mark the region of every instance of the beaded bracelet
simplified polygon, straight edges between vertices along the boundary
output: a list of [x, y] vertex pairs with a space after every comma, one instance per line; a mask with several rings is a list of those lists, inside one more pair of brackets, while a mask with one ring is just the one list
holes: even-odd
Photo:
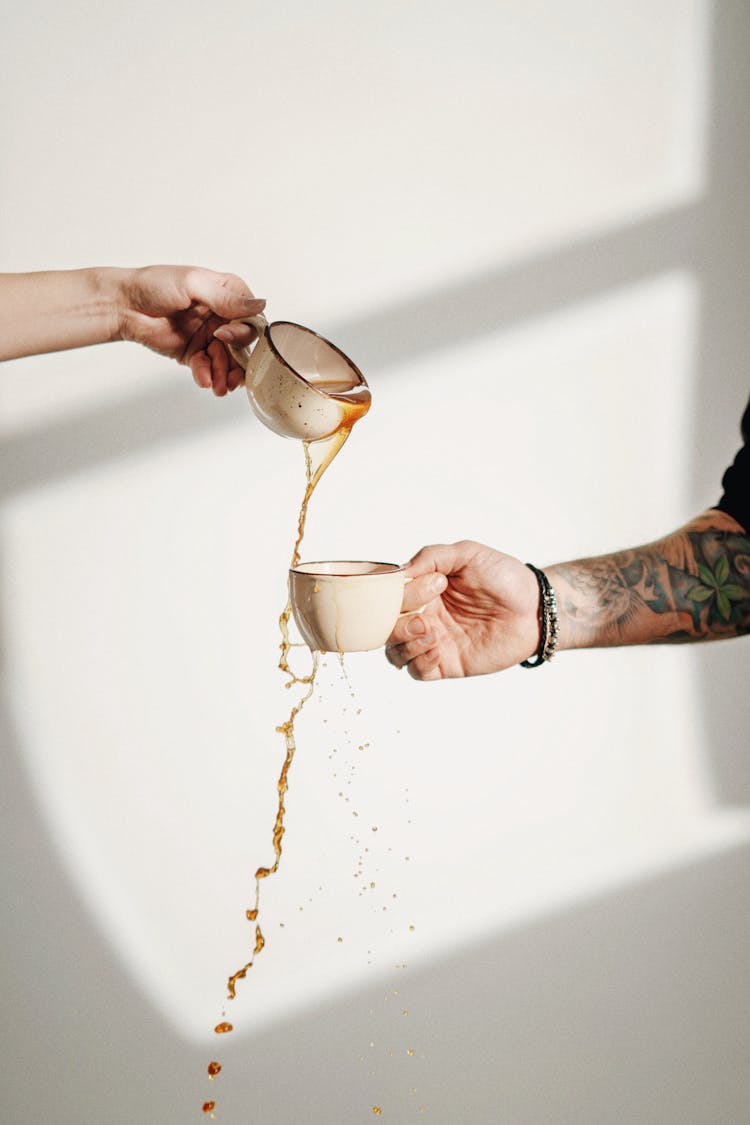
[[535, 657], [521, 662], [521, 667], [528, 668], [535, 668], [551, 660], [555, 653], [557, 647], [558, 631], [558, 618], [555, 592], [544, 572], [527, 562], [527, 567], [535, 574], [540, 589], [540, 603], [541, 625], [539, 649]]

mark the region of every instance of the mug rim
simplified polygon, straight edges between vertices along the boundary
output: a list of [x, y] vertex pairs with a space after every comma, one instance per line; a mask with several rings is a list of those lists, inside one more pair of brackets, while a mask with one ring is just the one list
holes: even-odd
[[[405, 565], [388, 562], [379, 562], [372, 560], [338, 559], [336, 560], [321, 560], [300, 562], [295, 566], [289, 568], [289, 573], [303, 576], [321, 578], [366, 578], [391, 576], [405, 570]], [[358, 565], [365, 564], [374, 567], [385, 567], [390, 569], [384, 570], [375, 570], [358, 573], [346, 572], [338, 573], [334, 571], [316, 571], [303, 568], [326, 566], [344, 566], [353, 564]]]
[[[359, 381], [356, 385], [363, 386], [369, 389], [366, 379], [359, 368], [342, 349], [316, 331], [298, 323], [286, 320], [276, 320], [268, 323], [264, 334], [272, 351], [277, 358], [288, 370], [308, 387], [326, 399], [332, 397], [329, 393], [321, 390], [293, 367], [280, 353], [271, 336], [271, 329], [277, 325], [286, 325], [296, 328], [313, 336], [320, 340], [337, 353], [348, 365], [353, 371]], [[341, 393], [350, 393], [346, 391]]]

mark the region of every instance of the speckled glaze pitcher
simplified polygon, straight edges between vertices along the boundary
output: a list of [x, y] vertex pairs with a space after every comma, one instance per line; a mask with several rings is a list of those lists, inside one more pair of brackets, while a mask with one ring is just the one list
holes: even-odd
[[230, 347], [232, 355], [245, 372], [245, 384], [252, 409], [265, 425], [280, 435], [305, 441], [318, 441], [352, 425], [369, 410], [371, 397], [365, 378], [357, 367], [342, 351], [310, 329], [288, 321], [269, 322], [261, 315], [247, 318], [244, 322], [254, 327], [258, 334], [257, 342], [246, 348]]

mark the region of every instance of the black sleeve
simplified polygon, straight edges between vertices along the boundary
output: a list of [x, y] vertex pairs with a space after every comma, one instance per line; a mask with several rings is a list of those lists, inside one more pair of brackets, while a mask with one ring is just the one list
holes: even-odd
[[723, 495], [717, 507], [733, 517], [746, 531], [750, 531], [750, 401], [742, 418], [741, 427], [744, 444], [737, 454], [733, 463], [726, 471], [722, 479]]

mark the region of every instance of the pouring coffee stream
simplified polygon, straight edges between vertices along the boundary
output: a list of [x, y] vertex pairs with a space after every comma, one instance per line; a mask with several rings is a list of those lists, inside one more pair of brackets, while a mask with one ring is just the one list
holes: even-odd
[[[256, 329], [259, 337], [252, 348], [229, 347], [232, 355], [245, 371], [245, 385], [252, 408], [263, 423], [278, 434], [304, 441], [306, 485], [299, 513], [291, 566], [299, 564], [309, 502], [322, 476], [347, 440], [355, 423], [369, 411], [372, 396], [362, 373], [338, 348], [311, 330], [287, 321], [270, 323], [259, 315], [245, 321]], [[281, 633], [279, 668], [287, 678], [286, 688], [299, 684], [306, 689], [292, 709], [287, 720], [275, 729], [285, 740], [285, 756], [277, 784], [278, 804], [272, 835], [274, 858], [272, 865], [257, 867], [253, 905], [245, 910], [247, 920], [255, 926], [254, 945], [250, 959], [227, 979], [227, 999], [234, 1000], [238, 981], [243, 980], [266, 943], [259, 922], [262, 881], [276, 873], [281, 860], [288, 775], [296, 749], [294, 726], [296, 718], [313, 693], [319, 654], [312, 651], [312, 668], [308, 675], [299, 675], [289, 666], [291, 603], [289, 599], [278, 620]], [[223, 1017], [214, 1031], [222, 1036], [234, 1029]], [[222, 1066], [214, 1060], [208, 1066], [208, 1077], [213, 1083]], [[202, 1111], [214, 1118], [215, 1100], [204, 1102]]]

